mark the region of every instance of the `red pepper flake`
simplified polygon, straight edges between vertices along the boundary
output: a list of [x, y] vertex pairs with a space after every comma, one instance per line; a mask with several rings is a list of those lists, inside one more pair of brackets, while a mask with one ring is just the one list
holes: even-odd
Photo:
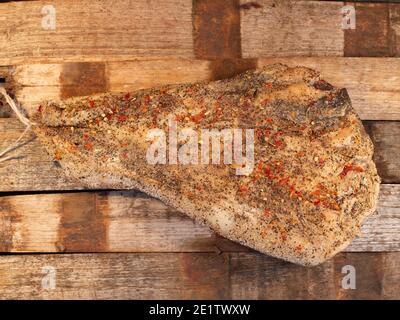
[[191, 116], [191, 121], [197, 124], [198, 123], [202, 120], [205, 114], [205, 111], [202, 111], [196, 115]]
[[125, 115], [119, 115], [118, 118], [118, 122], [121, 123], [125, 122], [127, 120], [127, 116]]
[[62, 152], [60, 150], [56, 150], [54, 157], [55, 160], [61, 160], [62, 158]]
[[96, 118], [95, 121], [96, 124], [99, 125], [101, 120], [99, 119], [101, 118]]
[[319, 200], [314, 200], [313, 204], [316, 206], [320, 206], [321, 202], [321, 200], [317, 199]]
[[175, 118], [176, 121], [179, 122], [184, 120], [185, 119], [185, 115], [177, 115]]
[[296, 246], [295, 251], [300, 252], [303, 250], [303, 246], [299, 244], [299, 245]]
[[265, 86], [268, 88], [272, 88], [273, 87], [273, 83], [272, 82], [269, 82], [265, 83]]
[[270, 124], [274, 123], [273, 122], [273, 119], [271, 118], [266, 118], [265, 121]]
[[148, 104], [150, 100], [151, 100], [150, 95], [145, 95], [143, 99], [144, 99], [144, 103], [147, 104]]
[[271, 213], [269, 209], [265, 208], [267, 209], [264, 209], [264, 213], [263, 211], [264, 216], [269, 217]]
[[242, 185], [239, 187], [239, 191], [242, 193], [246, 193], [250, 191], [249, 190], [247, 186], [248, 185]]
[[89, 100], [89, 104], [90, 108], [94, 108], [95, 106], [95, 102], [93, 100]]
[[292, 184], [289, 188], [290, 194], [291, 199], [296, 193], [295, 186], [293, 185]]
[[89, 142], [85, 144], [84, 147], [87, 151], [92, 151], [93, 149], [93, 144]]
[[107, 116], [106, 116], [109, 121], [111, 121], [113, 116], [112, 114], [107, 114]]
[[89, 135], [85, 133], [84, 132], [83, 137], [84, 140], [88, 140], [89, 139]]
[[124, 96], [124, 100], [127, 101], [130, 99], [130, 93], [126, 93]]
[[193, 93], [193, 88], [191, 87], [187, 87], [186, 89], [186, 93], [191, 94]]
[[286, 177], [279, 180], [279, 185], [283, 186], [288, 184], [289, 180], [289, 177]]
[[42, 105], [39, 105], [39, 107], [37, 109], [38, 112], [42, 112], [43, 110], [43, 109]]
[[123, 159], [127, 159], [129, 154], [128, 153], [127, 151], [123, 151], [121, 154], [121, 156]]
[[281, 231], [281, 236], [283, 242], [284, 240], [284, 243], [287, 239], [287, 234], [284, 230], [282, 233]]
[[340, 177], [343, 178], [348, 174], [348, 172], [352, 171], [359, 172], [364, 172], [364, 170], [363, 168], [359, 166], [349, 165], [345, 165], [345, 166], [340, 174]]
[[263, 107], [267, 106], [269, 102], [268, 98], [267, 100], [266, 98], [262, 103]]
[[276, 140], [274, 143], [275, 147], [278, 147], [283, 145], [283, 142], [280, 140]]
[[274, 179], [274, 177], [271, 172], [269, 165], [267, 165], [267, 166], [264, 170], [264, 174], [267, 178], [272, 179]]

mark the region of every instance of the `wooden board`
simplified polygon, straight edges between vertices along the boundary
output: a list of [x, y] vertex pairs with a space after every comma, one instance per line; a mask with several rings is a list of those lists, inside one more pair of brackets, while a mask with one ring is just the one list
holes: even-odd
[[[341, 254], [319, 266], [311, 268], [305, 268], [281, 261], [256, 253], [165, 253], [161, 254], [149, 253], [137, 253], [133, 254], [96, 254], [32, 255], [3, 256], [0, 260], [0, 298], [7, 299], [233, 299], [398, 299], [400, 291], [400, 274], [398, 268], [400, 261], [400, 253], [391, 253], [359, 254], [353, 253]], [[347, 265], [355, 266], [356, 272], [356, 290], [342, 288], [343, 273], [342, 268]]]
[[[0, 45], [2, 49], [0, 53], [0, 65], [12, 65], [19, 61], [31, 61], [35, 59], [45, 60], [55, 58], [81, 57], [94, 56], [103, 58], [129, 55], [134, 56], [171, 56], [194, 57], [193, 48], [192, 23], [192, 1], [179, 0], [151, 1], [113, 1], [109, 0], [99, 1], [82, 0], [68, 3], [61, 0], [57, 0], [50, 3], [46, 1], [26, 1], [5, 3], [0, 6]], [[52, 5], [55, 11], [55, 29], [45, 29], [42, 25], [42, 21], [48, 13], [42, 12], [44, 5]]]
[[[144, 194], [133, 191], [62, 193], [6, 196], [0, 198], [0, 252], [210, 252], [233, 251], [249, 251], [249, 249], [217, 236], [206, 227], [201, 225], [159, 201]], [[377, 213], [366, 220], [361, 231], [361, 237], [355, 239], [346, 251], [358, 252], [369, 251], [400, 251], [400, 185], [382, 185]]]
[[[340, 9], [344, 6], [343, 2], [323, 2], [311, 1], [307, 2], [297, 1], [276, 1], [265, 0], [257, 2], [262, 6], [241, 11], [241, 23], [242, 57], [249, 58], [268, 56], [343, 56], [344, 42], [344, 32], [341, 28], [342, 15]], [[242, 0], [242, 4], [249, 1]]]
[[[335, 1], [287, 1], [259, 0], [256, 6], [250, 6], [245, 10], [241, 9], [241, 34], [242, 56], [246, 58], [262, 57], [297, 56], [338, 56], [359, 57], [384, 56], [389, 57], [400, 56], [399, 43], [400, 32], [399, 27], [399, 8], [398, 4], [382, 3], [358, 3]], [[354, 5], [356, 17], [354, 29], [342, 29], [343, 16], [342, 9], [346, 5]], [[241, 0], [242, 5], [250, 2]]]
[[49, 3], [45, 1], [26, 1], [5, 3], [0, 6], [0, 45], [3, 49], [0, 53], [0, 65], [11, 65], [23, 62], [57, 62], [70, 60], [77, 61], [84, 59], [98, 60], [134, 58], [139, 57], [177, 57], [209, 59], [220, 58], [252, 58], [264, 56], [399, 56], [399, 16], [398, 7], [394, 4], [383, 3], [373, 4], [355, 4], [359, 26], [354, 30], [343, 30], [341, 26], [342, 16], [341, 9], [346, 3], [337, 1], [290, 1], [262, 0], [255, 2], [244, 0], [225, 0], [222, 6], [222, 1], [202, 0], [188, 1], [184, 0], [150, 1], [143, 0], [127, 2], [122, 0], [97, 2], [82, 0], [69, 4], [59, 0], [50, 3], [56, 11], [56, 24], [54, 30], [42, 28], [42, 20], [47, 15], [40, 10]]
[[[42, 100], [57, 100], [74, 96], [80, 96], [109, 91], [113, 92], [130, 91], [162, 85], [211, 80], [234, 75], [251, 68], [260, 67], [272, 63], [282, 63], [291, 66], [303, 65], [320, 71], [324, 79], [339, 87], [344, 87], [348, 89], [354, 107], [363, 120], [400, 120], [400, 59], [391, 58], [270, 58], [248, 61], [244, 60], [214, 61], [183, 59], [92, 62], [84, 62], [56, 64], [32, 64], [15, 66], [9, 80], [12, 84], [8, 87], [10, 91], [15, 93], [16, 99], [26, 108], [29, 114], [36, 109]], [[398, 74], [393, 70], [399, 70]]]

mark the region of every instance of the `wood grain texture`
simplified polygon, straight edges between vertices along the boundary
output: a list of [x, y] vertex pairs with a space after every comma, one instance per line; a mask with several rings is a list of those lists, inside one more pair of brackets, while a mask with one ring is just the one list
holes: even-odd
[[[6, 162], [0, 163], [0, 175], [2, 182], [0, 185], [0, 192], [21, 191], [67, 190], [77, 190], [84, 189], [79, 184], [65, 179], [62, 172], [57, 162], [51, 157], [47, 153], [33, 134], [31, 134], [22, 140], [22, 145], [11, 153], [14, 158]], [[371, 136], [372, 140], [376, 146], [374, 159], [383, 183], [400, 183], [397, 164], [399, 160], [398, 155], [400, 141], [393, 133], [398, 132], [399, 122], [385, 121], [376, 126]], [[16, 119], [0, 119], [0, 148], [1, 150], [13, 143], [24, 130], [24, 126]], [[371, 127], [370, 122], [366, 125]], [[383, 146], [388, 146], [388, 148], [383, 148]], [[387, 130], [384, 126], [388, 126]]]
[[193, 22], [194, 44], [194, 50], [196, 58], [202, 59], [241, 58], [240, 20], [239, 5], [239, 0], [227, 0], [223, 1], [207, 0], [193, 0]]
[[393, 55], [399, 57], [400, 55], [400, 4], [396, 3], [389, 4], [390, 25], [391, 29], [388, 31], [390, 31], [390, 35], [391, 51]]
[[391, 122], [383, 121], [363, 121], [364, 126], [374, 142], [375, 149], [374, 156], [374, 161], [379, 164], [377, 167], [379, 176], [387, 183], [399, 183], [398, 177], [400, 176], [400, 162], [398, 140], [400, 136], [400, 122], [398, 121]]
[[218, 79], [229, 77], [249, 69], [262, 66], [271, 63], [283, 63], [291, 66], [304, 65], [320, 71], [324, 79], [339, 87], [344, 87], [348, 89], [354, 107], [363, 120], [400, 120], [400, 59], [394, 58], [313, 58], [301, 57], [297, 58], [232, 59], [208, 61], [204, 60], [179, 59], [159, 60], [112, 61], [103, 63], [99, 62], [82, 63], [90, 70], [95, 69], [94, 73], [86, 72], [82, 70], [77, 73], [70, 70], [80, 70], [81, 63], [53, 64], [31, 64], [15, 66], [12, 78], [16, 98], [29, 113], [36, 109], [40, 102], [44, 100], [58, 100], [71, 95], [82, 95], [102, 91], [110, 91], [115, 92], [130, 91], [162, 85]]
[[34, 59], [41, 59], [45, 61], [56, 57], [59, 61], [65, 58], [95, 56], [103, 58], [113, 56], [167, 56], [194, 57], [193, 48], [192, 23], [192, 2], [183, 0], [149, 1], [142, 0], [136, 1], [111, 0], [101, 1], [84, 0], [68, 2], [58, 0], [50, 2], [56, 13], [56, 30], [47, 30], [42, 27], [42, 20], [47, 14], [41, 12], [42, 8], [50, 3], [43, 1], [25, 1], [0, 4], [0, 65], [10, 65], [24, 61], [30, 62]]
[[[159, 201], [144, 194], [133, 191], [117, 191], [113, 192], [58, 193], [50, 194], [18, 195], [0, 197], [0, 236], [2, 252], [222, 252], [251, 251], [249, 249], [217, 236], [207, 227], [203, 226]], [[385, 251], [400, 251], [400, 185], [382, 185], [377, 213], [366, 220], [361, 231], [361, 237], [356, 238], [346, 250], [350, 252]]]
[[[166, 253], [162, 254], [146, 253], [129, 254], [20, 255], [0, 257], [0, 299], [7, 299], [351, 299], [399, 299], [400, 274], [398, 268], [400, 261], [400, 253], [359, 254], [355, 253], [340, 254], [320, 266], [310, 268], [306, 268], [274, 259], [257, 253]], [[356, 289], [343, 290], [341, 284], [344, 275], [341, 268], [346, 265], [353, 265], [356, 270]], [[54, 290], [42, 285], [46, 281], [45, 269], [51, 269], [54, 276]]]
[[[51, 158], [40, 144], [32, 132], [22, 140], [20, 146], [15, 150], [7, 155], [14, 155], [12, 160], [0, 163], [0, 174], [1, 178], [0, 191], [8, 191], [61, 190], [82, 189], [82, 187], [76, 183], [68, 181], [63, 177], [62, 171], [58, 164]], [[6, 119], [0, 119], [0, 150], [3, 150], [17, 140], [24, 130], [24, 126], [16, 119]]]
[[356, 25], [355, 29], [345, 29], [345, 37], [344, 56], [378, 56], [382, 57], [387, 56], [392, 56], [393, 54], [391, 46], [391, 29], [390, 22], [389, 5], [385, 3], [358, 3], [353, 4], [356, 14]]
[[[257, 8], [252, 8], [248, 10], [241, 10], [241, 24], [242, 56], [245, 58], [253, 58], [267, 56], [343, 56], [344, 40], [344, 33], [341, 27], [342, 17], [341, 10], [343, 2], [294, 1], [283, 1], [263, 0], [257, 2], [263, 7]], [[241, 0], [242, 5], [249, 1]]]

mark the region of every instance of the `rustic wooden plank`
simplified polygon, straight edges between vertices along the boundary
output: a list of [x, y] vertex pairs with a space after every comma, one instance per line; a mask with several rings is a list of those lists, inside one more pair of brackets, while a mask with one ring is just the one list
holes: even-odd
[[[144, 194], [133, 191], [97, 192], [18, 195], [0, 197], [0, 251], [5, 252], [192, 252], [249, 251], [249, 249], [217, 236], [208, 228], [203, 226], [159, 201]], [[382, 185], [377, 214], [370, 217], [362, 227], [361, 237], [356, 238], [346, 250], [350, 252], [385, 251], [400, 251], [400, 185]]]
[[[10, 65], [24, 61], [30, 62], [34, 59], [51, 59], [56, 57], [59, 61], [65, 58], [78, 57], [82, 58], [86, 57], [135, 56], [169, 56], [194, 57], [193, 48], [192, 23], [192, 2], [183, 0], [149, 1], [142, 0], [138, 1], [106, 0], [101, 2], [86, 0], [76, 1], [68, 3], [60, 0], [49, 2], [43, 1], [25, 1], [0, 4], [0, 45], [2, 49], [0, 53], [0, 65]], [[47, 29], [42, 27], [42, 20], [48, 13], [42, 12], [44, 5], [51, 5], [55, 10], [55, 29]]]
[[[66, 190], [79, 190], [83, 187], [74, 182], [66, 180], [57, 164], [47, 153], [32, 133], [24, 139], [21, 146], [12, 152], [14, 159], [0, 164], [0, 176], [2, 180], [0, 187], [0, 192], [21, 191]], [[400, 181], [398, 152], [400, 141], [397, 136], [400, 130], [400, 122], [384, 121], [377, 122], [373, 121], [367, 121], [365, 125], [375, 146], [374, 160], [383, 183], [399, 183]], [[24, 126], [15, 119], [0, 119], [0, 149], [2, 150], [14, 142], [24, 130]]]
[[391, 29], [389, 31], [391, 50], [391, 55], [399, 57], [400, 55], [400, 4], [396, 3], [389, 4], [390, 25]]
[[[346, 87], [352, 99], [353, 105], [363, 120], [400, 120], [400, 71], [400, 59], [394, 58], [313, 58], [292, 58], [236, 59], [217, 60], [213, 61], [184, 59], [123, 61], [99, 62], [83, 63], [89, 70], [98, 70], [92, 73], [81, 70], [79, 75], [74, 70], [79, 69], [82, 63], [50, 64], [27, 64], [15, 66], [12, 78], [16, 98], [29, 113], [36, 109], [41, 100], [57, 100], [69, 95], [79, 95], [104, 91], [116, 92], [141, 89], [166, 84], [182, 83], [225, 78], [255, 67], [259, 67], [271, 63], [284, 63], [290, 66], [303, 65], [321, 71], [323, 77], [337, 86]], [[89, 85], [83, 87], [84, 82]]]
[[[281, 261], [256, 253], [165, 253], [161, 254], [147, 253], [129, 254], [19, 255], [0, 256], [0, 299], [233, 299], [394, 299], [399, 299], [400, 274], [397, 267], [400, 262], [400, 253], [350, 254], [341, 254], [317, 267], [305, 268]], [[356, 289], [343, 289], [341, 284], [344, 276], [341, 269], [346, 265], [353, 265], [356, 271]]]
[[364, 126], [374, 142], [375, 149], [374, 156], [374, 160], [378, 165], [378, 173], [383, 181], [386, 183], [398, 183], [400, 175], [400, 164], [398, 140], [400, 136], [400, 122], [376, 121], [363, 121]]
[[356, 238], [346, 249], [347, 252], [376, 251], [400, 251], [400, 211], [399, 207], [400, 199], [400, 185], [381, 185], [381, 188], [379, 202], [376, 214], [369, 217], [361, 228], [361, 236]]
[[[59, 166], [47, 153], [38, 141], [33, 133], [31, 133], [23, 138], [20, 145], [16, 150], [12, 151], [14, 158], [7, 162], [0, 163], [0, 176], [2, 177], [0, 185], [0, 191], [15, 191], [54, 190], [68, 190], [83, 189], [80, 185], [65, 179]], [[15, 119], [0, 118], [0, 150], [3, 150], [17, 140], [24, 130], [24, 126], [20, 122]]]
[[[147, 88], [161, 85], [210, 80], [212, 75], [209, 61], [184, 59], [156, 60], [113, 61], [101, 62], [71, 62], [63, 64], [29, 64], [16, 66], [13, 75], [13, 80], [16, 84], [16, 98], [30, 114], [35, 110], [42, 100], [57, 100], [74, 95], [78, 96], [107, 91], [117, 92]], [[82, 69], [82, 65], [86, 65], [86, 69]], [[89, 70], [98, 70], [95, 72], [89, 72]]]
[[227, 0], [223, 1], [207, 0], [193, 0], [194, 49], [196, 58], [203, 59], [228, 58], [239, 58], [241, 54], [240, 21], [239, 4], [239, 0]]
[[354, 5], [356, 16], [356, 25], [355, 29], [345, 29], [345, 38], [344, 55], [356, 57], [357, 56], [392, 56], [391, 41], [392, 40], [390, 35], [391, 31], [389, 9], [389, 5], [385, 3], [355, 3]]
[[323, 58], [295, 57], [293, 58], [267, 58], [258, 60], [258, 66], [265, 65], [271, 63], [284, 63], [290, 66], [303, 65], [314, 69], [320, 71], [325, 80], [339, 87], [345, 87], [348, 91], [352, 101], [353, 106], [363, 120], [400, 120], [400, 59], [394, 58]]
[[[342, 17], [341, 9], [344, 2], [291, 1], [283, 1], [263, 0], [258, 2], [260, 7], [241, 10], [241, 24], [242, 56], [245, 58], [253, 58], [265, 56], [271, 57], [294, 56], [343, 56], [344, 40], [344, 33], [341, 27]], [[241, 0], [242, 5], [249, 1]]]

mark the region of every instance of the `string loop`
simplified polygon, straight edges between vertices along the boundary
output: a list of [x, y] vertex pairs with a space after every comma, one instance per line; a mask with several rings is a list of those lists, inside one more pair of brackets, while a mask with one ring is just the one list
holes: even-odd
[[0, 92], [4, 97], [6, 101], [13, 111], [14, 111], [18, 118], [26, 127], [22, 134], [21, 134], [17, 140], [8, 147], [2, 151], [0, 151], [0, 163], [10, 159], [14, 157], [13, 156], [9, 156], [5, 157], [6, 154], [15, 149], [19, 146], [19, 143], [25, 135], [31, 128], [34, 123], [31, 122], [23, 113], [18, 107], [14, 100], [8, 95], [5, 89], [5, 88], [0, 86]]

